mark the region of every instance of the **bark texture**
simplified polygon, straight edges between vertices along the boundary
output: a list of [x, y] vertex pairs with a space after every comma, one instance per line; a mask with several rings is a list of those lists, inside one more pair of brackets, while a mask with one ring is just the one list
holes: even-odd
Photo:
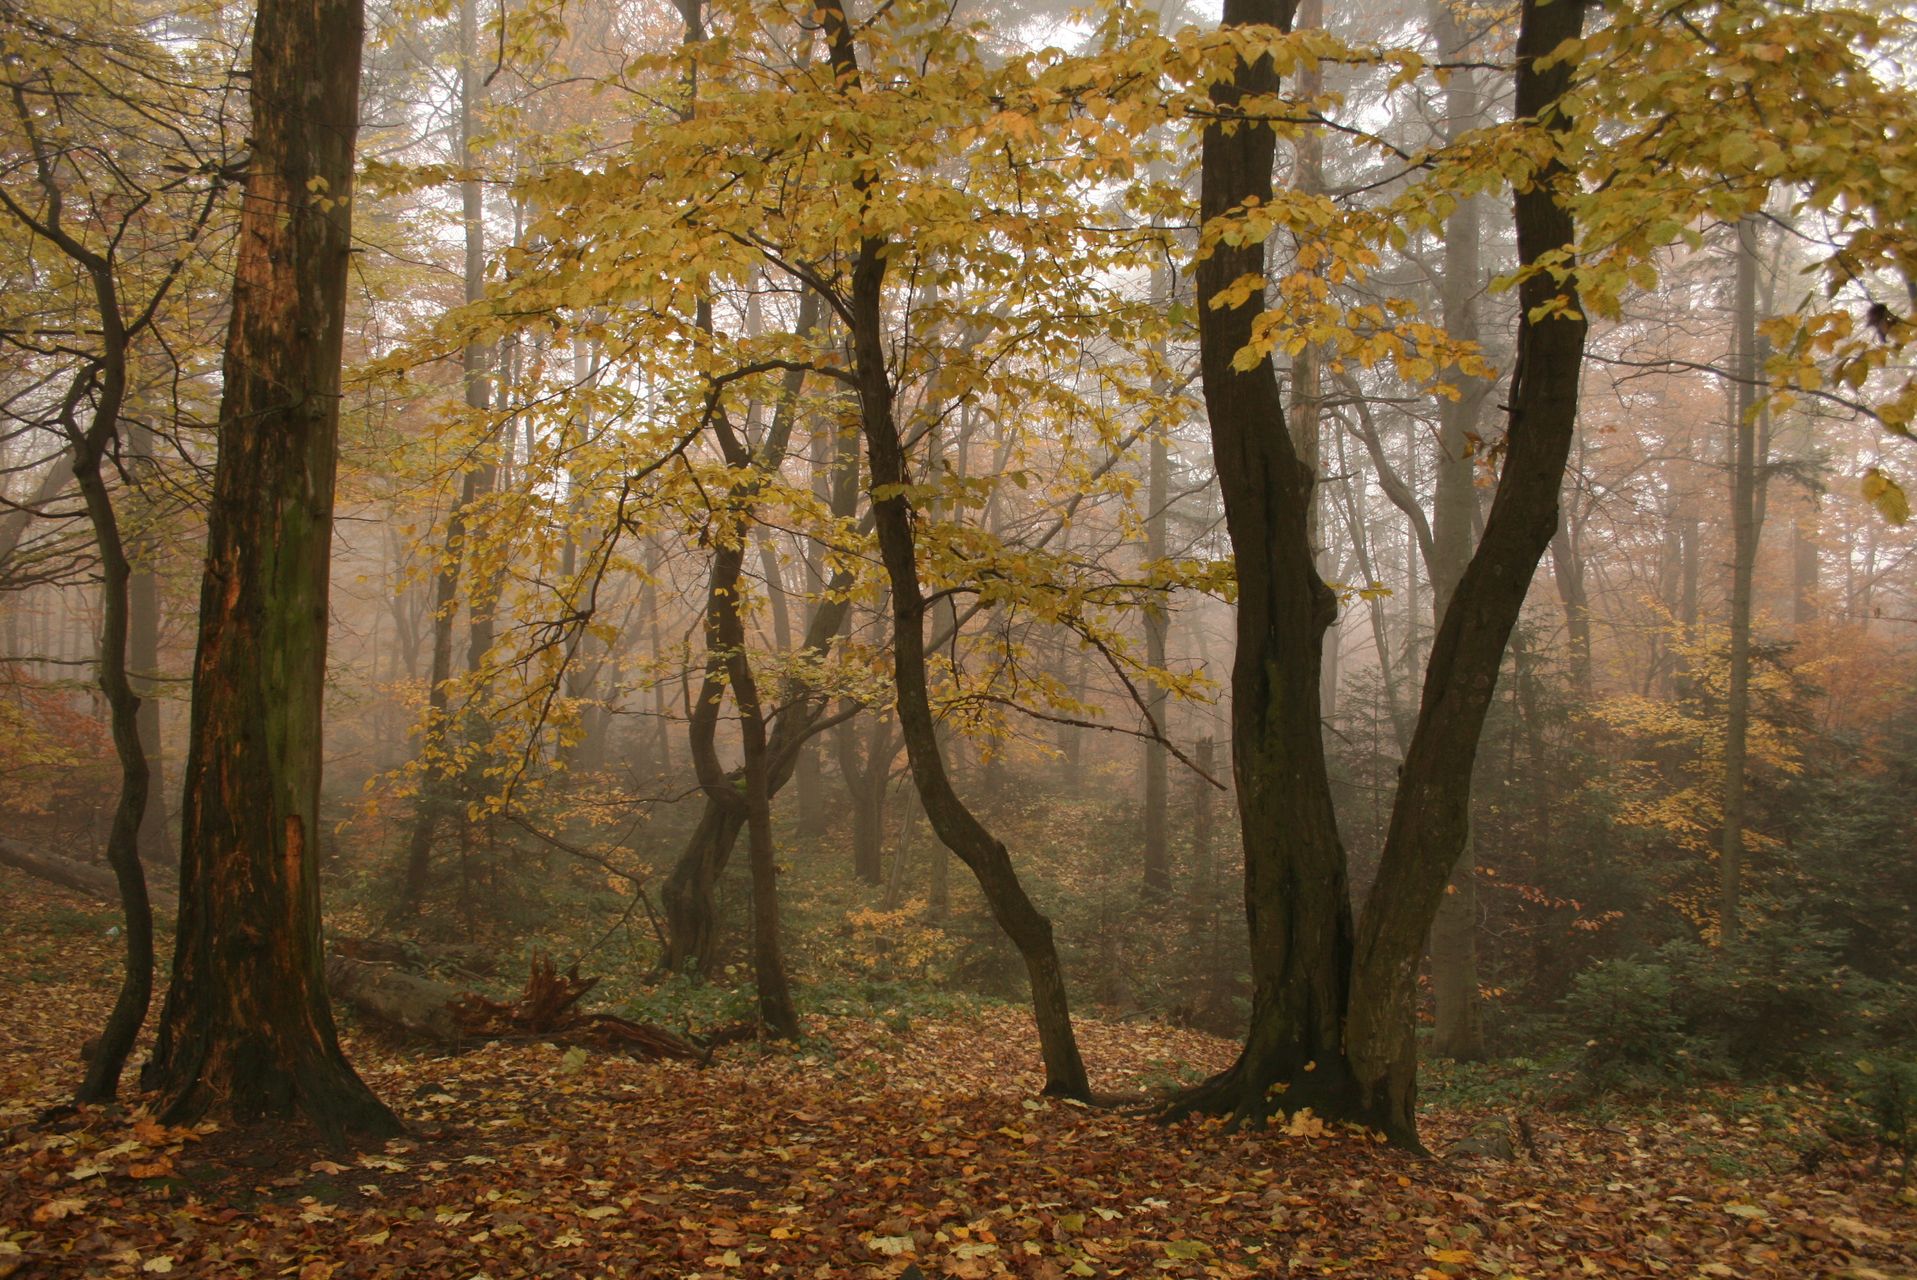
[[[1275, 1104], [1365, 1123], [1403, 1145], [1416, 1146], [1414, 984], [1425, 940], [1467, 835], [1471, 766], [1503, 652], [1532, 575], [1556, 525], [1558, 496], [1575, 416], [1584, 331], [1569, 270], [1535, 272], [1520, 288], [1521, 312], [1505, 465], [1480, 543], [1457, 583], [1436, 635], [1378, 875], [1355, 931], [1319, 728], [1318, 687], [1323, 638], [1336, 604], [1313, 566], [1309, 521], [1312, 481], [1285, 428], [1281, 392], [1269, 358], [1237, 368], [1264, 305], [1261, 290], [1231, 309], [1209, 304], [1232, 281], [1264, 273], [1264, 245], [1221, 240], [1198, 265], [1201, 367], [1214, 450], [1238, 572], [1237, 652], [1233, 672], [1233, 759], [1246, 857], [1246, 896], [1254, 987], [1252, 1017], [1244, 1048], [1234, 1066], [1174, 1101], [1169, 1116], [1200, 1110], [1256, 1118]], [[1270, 60], [1259, 60], [1211, 90], [1216, 117], [1203, 136], [1201, 206], [1207, 224], [1271, 197], [1272, 130], [1242, 107], [1279, 89]], [[1561, 129], [1555, 106], [1569, 80], [1568, 64], [1539, 71], [1534, 62], [1581, 30], [1583, 0], [1526, 1], [1518, 39], [1517, 112]], [[1554, 195], [1564, 171], [1552, 163], [1514, 197], [1520, 256], [1526, 266], [1564, 252], [1572, 241], [1571, 220]], [[1291, 0], [1226, 0], [1224, 24], [1290, 28]]]
[[184, 794], [180, 915], [173, 971], [149, 1075], [168, 1123], [215, 1113], [241, 1123], [301, 1115], [330, 1138], [390, 1136], [401, 1129], [396, 1117], [361, 1082], [339, 1049], [324, 982], [317, 868], [322, 705], [351, 184], [363, 15], [359, 0], [261, 0], [254, 33], [251, 77], [254, 145], [244, 197], [210, 515]]

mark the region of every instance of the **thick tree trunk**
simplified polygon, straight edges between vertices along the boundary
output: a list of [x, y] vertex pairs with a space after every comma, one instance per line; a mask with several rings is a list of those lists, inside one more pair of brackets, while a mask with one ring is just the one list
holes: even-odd
[[[1234, 1066], [1175, 1100], [1169, 1115], [1205, 1110], [1258, 1119], [1271, 1107], [1270, 1085], [1287, 1084], [1281, 1106], [1312, 1106], [1322, 1114], [1347, 1114], [1348, 1081], [1342, 1068], [1342, 1028], [1352, 936], [1345, 858], [1333, 811], [1320, 727], [1320, 675], [1323, 638], [1336, 613], [1335, 596], [1315, 571], [1309, 527], [1314, 478], [1300, 461], [1287, 428], [1282, 394], [1268, 355], [1246, 370], [1234, 365], [1265, 308], [1261, 290], [1234, 308], [1217, 308], [1210, 301], [1243, 275], [1264, 275], [1264, 242], [1256, 237], [1247, 245], [1220, 241], [1196, 266], [1203, 389], [1239, 583], [1232, 687], [1232, 746], [1245, 860], [1245, 901], [1250, 932], [1253, 1005], [1245, 1046]], [[1240, 117], [1243, 99], [1277, 92], [1278, 78], [1269, 59], [1239, 64], [1233, 80], [1210, 90], [1219, 118], [1205, 129], [1202, 145], [1201, 212], [1208, 224], [1251, 202], [1270, 203], [1275, 139], [1270, 125]], [[1292, 27], [1293, 0], [1226, 0], [1223, 26]]]
[[251, 83], [253, 149], [244, 196], [209, 526], [183, 808], [181, 908], [173, 970], [150, 1071], [162, 1118], [177, 1124], [213, 1112], [242, 1123], [301, 1114], [329, 1137], [392, 1135], [401, 1125], [354, 1073], [339, 1047], [324, 983], [317, 860], [327, 609], [352, 171], [363, 14], [359, 0], [261, 0], [254, 32]]

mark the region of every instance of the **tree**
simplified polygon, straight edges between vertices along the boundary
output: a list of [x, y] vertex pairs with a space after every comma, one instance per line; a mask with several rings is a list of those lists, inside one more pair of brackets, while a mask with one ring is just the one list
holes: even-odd
[[1745, 788], [1752, 656], [1751, 647], [1753, 581], [1764, 512], [1762, 471], [1768, 464], [1768, 421], [1758, 422], [1758, 376], [1764, 360], [1757, 331], [1759, 265], [1756, 219], [1748, 215], [1736, 223], [1734, 289], [1730, 491], [1733, 540], [1729, 608], [1729, 660], [1720, 868], [1719, 944], [1729, 946], [1737, 942], [1744, 858]]
[[243, 1122], [300, 1114], [330, 1137], [392, 1135], [400, 1123], [357, 1076], [340, 1050], [324, 984], [318, 888], [319, 796], [329, 567], [363, 9], [360, 0], [261, 0], [253, 32], [251, 137], [220, 412], [218, 459], [209, 522], [183, 810], [180, 912], [174, 966], [149, 1077], [173, 1123], [216, 1110]]
[[[852, 349], [851, 375], [859, 397], [862, 429], [868, 452], [875, 524], [892, 596], [893, 671], [898, 715], [915, 782], [929, 821], [942, 842], [975, 873], [996, 918], [1026, 963], [1046, 1076], [1045, 1093], [1080, 1098], [1089, 1097], [1089, 1083], [1072, 1028], [1064, 979], [1049, 920], [1026, 895], [1004, 845], [993, 837], [953, 789], [945, 764], [927, 688], [925, 633], [928, 610], [919, 575], [910, 484], [884, 343], [884, 294], [888, 237], [867, 232], [860, 236], [847, 293], [833, 299], [848, 325]], [[856, 93], [861, 81], [852, 25], [837, 0], [826, 0], [820, 11], [832, 68], [840, 90]], [[862, 177], [854, 180], [854, 194], [861, 205], [873, 199], [872, 182]]]
[[[24, 260], [46, 289], [29, 304], [41, 319], [10, 312], [0, 330], [32, 366], [53, 366], [50, 395], [16, 397], [14, 412], [38, 402], [43, 425], [65, 440], [66, 454], [43, 478], [42, 495], [69, 477], [81, 493], [99, 561], [101, 602], [98, 681], [108, 709], [122, 780], [104, 852], [118, 885], [126, 941], [122, 985], [77, 1095], [82, 1102], [110, 1101], [148, 1008], [152, 986], [153, 925], [141, 855], [157, 852], [153, 768], [158, 746], [156, 712], [136, 686], [129, 659], [137, 648], [141, 674], [150, 677], [155, 660], [153, 578], [132, 564], [122, 508], [127, 490], [113, 484], [118, 456], [131, 435], [143, 460], [150, 456], [150, 430], [128, 414], [137, 393], [141, 344], [167, 351], [161, 330], [177, 293], [188, 293], [200, 240], [213, 220], [226, 179], [190, 68], [134, 31], [88, 11], [47, 21], [0, 7], [0, 18], [19, 42], [5, 81], [9, 111], [3, 136], [21, 161], [0, 189], [0, 208], [26, 236]], [[130, 136], [142, 143], [125, 156], [104, 150], [101, 136]], [[72, 311], [54, 324], [43, 309], [71, 303]], [[36, 263], [40, 246], [52, 251], [53, 263]]]
[[1505, 466], [1480, 545], [1461, 575], [1438, 631], [1376, 881], [1355, 928], [1319, 725], [1319, 679], [1324, 634], [1335, 617], [1336, 597], [1316, 572], [1309, 529], [1314, 480], [1284, 428], [1284, 405], [1263, 327], [1265, 237], [1218, 223], [1271, 207], [1275, 129], [1261, 108], [1278, 94], [1281, 54], [1295, 67], [1307, 56], [1290, 36], [1293, 0], [1227, 0], [1224, 28], [1254, 30], [1229, 79], [1215, 82], [1202, 146], [1201, 203], [1209, 249], [1198, 263], [1201, 371], [1238, 579], [1232, 730], [1244, 846], [1254, 992], [1250, 1029], [1236, 1064], [1175, 1100], [1170, 1114], [1217, 1110], [1245, 1118], [1265, 1114], [1276, 1089], [1283, 1105], [1361, 1121], [1406, 1144], [1416, 1144], [1413, 1006], [1417, 959], [1466, 835], [1470, 770], [1506, 640], [1556, 522], [1557, 496], [1575, 417], [1584, 328], [1569, 265], [1573, 226], [1557, 189], [1566, 171], [1549, 140], [1570, 127], [1558, 101], [1570, 82], [1571, 61], [1546, 57], [1580, 33], [1584, 9], [1578, 0], [1523, 4], [1517, 48], [1516, 114], [1539, 125], [1538, 164], [1516, 187], [1521, 315]]

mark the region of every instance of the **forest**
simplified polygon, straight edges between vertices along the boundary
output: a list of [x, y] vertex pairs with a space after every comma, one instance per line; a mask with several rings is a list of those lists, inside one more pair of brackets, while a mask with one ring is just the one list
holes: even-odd
[[0, 1277], [871, 1276], [1906, 1277], [1917, 1267], [1917, 534], [1907, 497], [1917, 446], [1917, 15], [1890, 0], [1163, 0], [255, 0], [0, 0]]

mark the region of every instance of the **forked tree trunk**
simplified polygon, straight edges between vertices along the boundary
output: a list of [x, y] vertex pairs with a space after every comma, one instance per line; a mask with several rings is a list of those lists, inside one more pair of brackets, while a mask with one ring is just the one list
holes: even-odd
[[[1313, 566], [1308, 524], [1312, 482], [1285, 431], [1282, 398], [1268, 357], [1243, 370], [1235, 364], [1264, 308], [1261, 292], [1232, 309], [1208, 305], [1232, 281], [1264, 273], [1264, 244], [1221, 241], [1198, 266], [1201, 371], [1239, 585], [1232, 713], [1254, 981], [1252, 1020], [1241, 1056], [1230, 1069], [1174, 1100], [1169, 1116], [1202, 1110], [1255, 1118], [1277, 1105], [1365, 1123], [1402, 1144], [1416, 1146], [1413, 1016], [1418, 958], [1466, 835], [1471, 764], [1508, 635], [1553, 528], [1575, 407], [1584, 328], [1573, 287], [1544, 273], [1520, 285], [1521, 318], [1507, 460], [1486, 528], [1438, 631], [1377, 879], [1355, 936], [1318, 722], [1319, 650], [1335, 604]], [[1278, 77], [1267, 59], [1238, 66], [1233, 80], [1211, 89], [1218, 119], [1204, 132], [1200, 207], [1207, 222], [1271, 197], [1272, 129], [1240, 114], [1244, 98], [1277, 93]], [[1540, 72], [1534, 62], [1581, 30], [1582, 0], [1525, 1], [1518, 40], [1517, 110], [1532, 118], [1558, 100], [1569, 80], [1568, 62]], [[1515, 199], [1521, 263], [1529, 265], [1571, 243], [1571, 223], [1552, 191], [1563, 171], [1553, 162]], [[1224, 24], [1290, 28], [1291, 0], [1226, 0]], [[1532, 313], [1562, 295], [1569, 310], [1533, 321]]]
[[[913, 508], [906, 494], [910, 477], [896, 416], [884, 334], [885, 238], [864, 235], [854, 260], [846, 314], [852, 346], [852, 376], [856, 382], [868, 455], [875, 527], [892, 594], [895, 693], [900, 724], [921, 802], [939, 839], [975, 873], [997, 922], [1020, 952], [1027, 969], [1046, 1077], [1045, 1093], [1084, 1099], [1090, 1087], [1071, 1023], [1065, 984], [1050, 921], [1027, 896], [1006, 850], [956, 794], [945, 767], [927, 687], [925, 637], [927, 606], [918, 576]], [[858, 93], [860, 78], [853, 28], [839, 0], [823, 0], [818, 10], [836, 80], [845, 91]], [[874, 198], [862, 179], [850, 194], [861, 202]]]
[[[666, 941], [656, 970], [661, 974], [686, 973], [702, 977], [709, 971], [718, 939], [715, 889], [746, 822], [744, 807], [707, 795], [701, 817], [660, 890]], [[795, 773], [802, 750], [825, 724], [825, 703], [814, 696], [792, 701], [773, 720], [767, 748], [766, 782], [768, 799], [775, 797]], [[851, 581], [843, 572], [832, 579], [829, 596], [810, 623], [803, 651], [821, 658], [838, 632], [850, 599], [844, 594]], [[735, 787], [743, 778], [743, 769], [727, 773], [727, 785]]]
[[213, 1112], [242, 1123], [301, 1114], [327, 1136], [387, 1136], [401, 1125], [356, 1075], [340, 1050], [324, 984], [318, 875], [321, 724], [352, 167], [363, 16], [360, 0], [261, 0], [252, 43], [252, 156], [245, 189], [231, 318], [224, 363], [218, 458], [211, 504], [183, 808], [181, 908], [173, 970], [150, 1071], [163, 1119], [176, 1124]]
[[[799, 1026], [783, 964], [777, 901], [775, 849], [770, 819], [771, 784], [766, 721], [748, 653], [740, 603], [744, 563], [750, 540], [748, 525], [765, 476], [775, 472], [784, 460], [804, 375], [796, 369], [786, 375], [771, 429], [756, 451], [749, 448], [714, 399], [712, 423], [728, 466], [744, 477], [724, 490], [723, 503], [712, 512], [713, 561], [705, 613], [706, 675], [690, 721], [690, 743], [697, 773], [710, 802], [741, 811], [748, 832], [752, 887], [753, 957], [761, 1025], [772, 1039], [797, 1039]], [[745, 759], [742, 771], [743, 790], [734, 786], [720, 765], [716, 744], [717, 709], [728, 687], [740, 715]], [[818, 300], [809, 294], [800, 306], [797, 334], [808, 335], [818, 322]], [[699, 300], [696, 323], [703, 333], [712, 332], [710, 302]], [[688, 13], [688, 41], [700, 29]]]

